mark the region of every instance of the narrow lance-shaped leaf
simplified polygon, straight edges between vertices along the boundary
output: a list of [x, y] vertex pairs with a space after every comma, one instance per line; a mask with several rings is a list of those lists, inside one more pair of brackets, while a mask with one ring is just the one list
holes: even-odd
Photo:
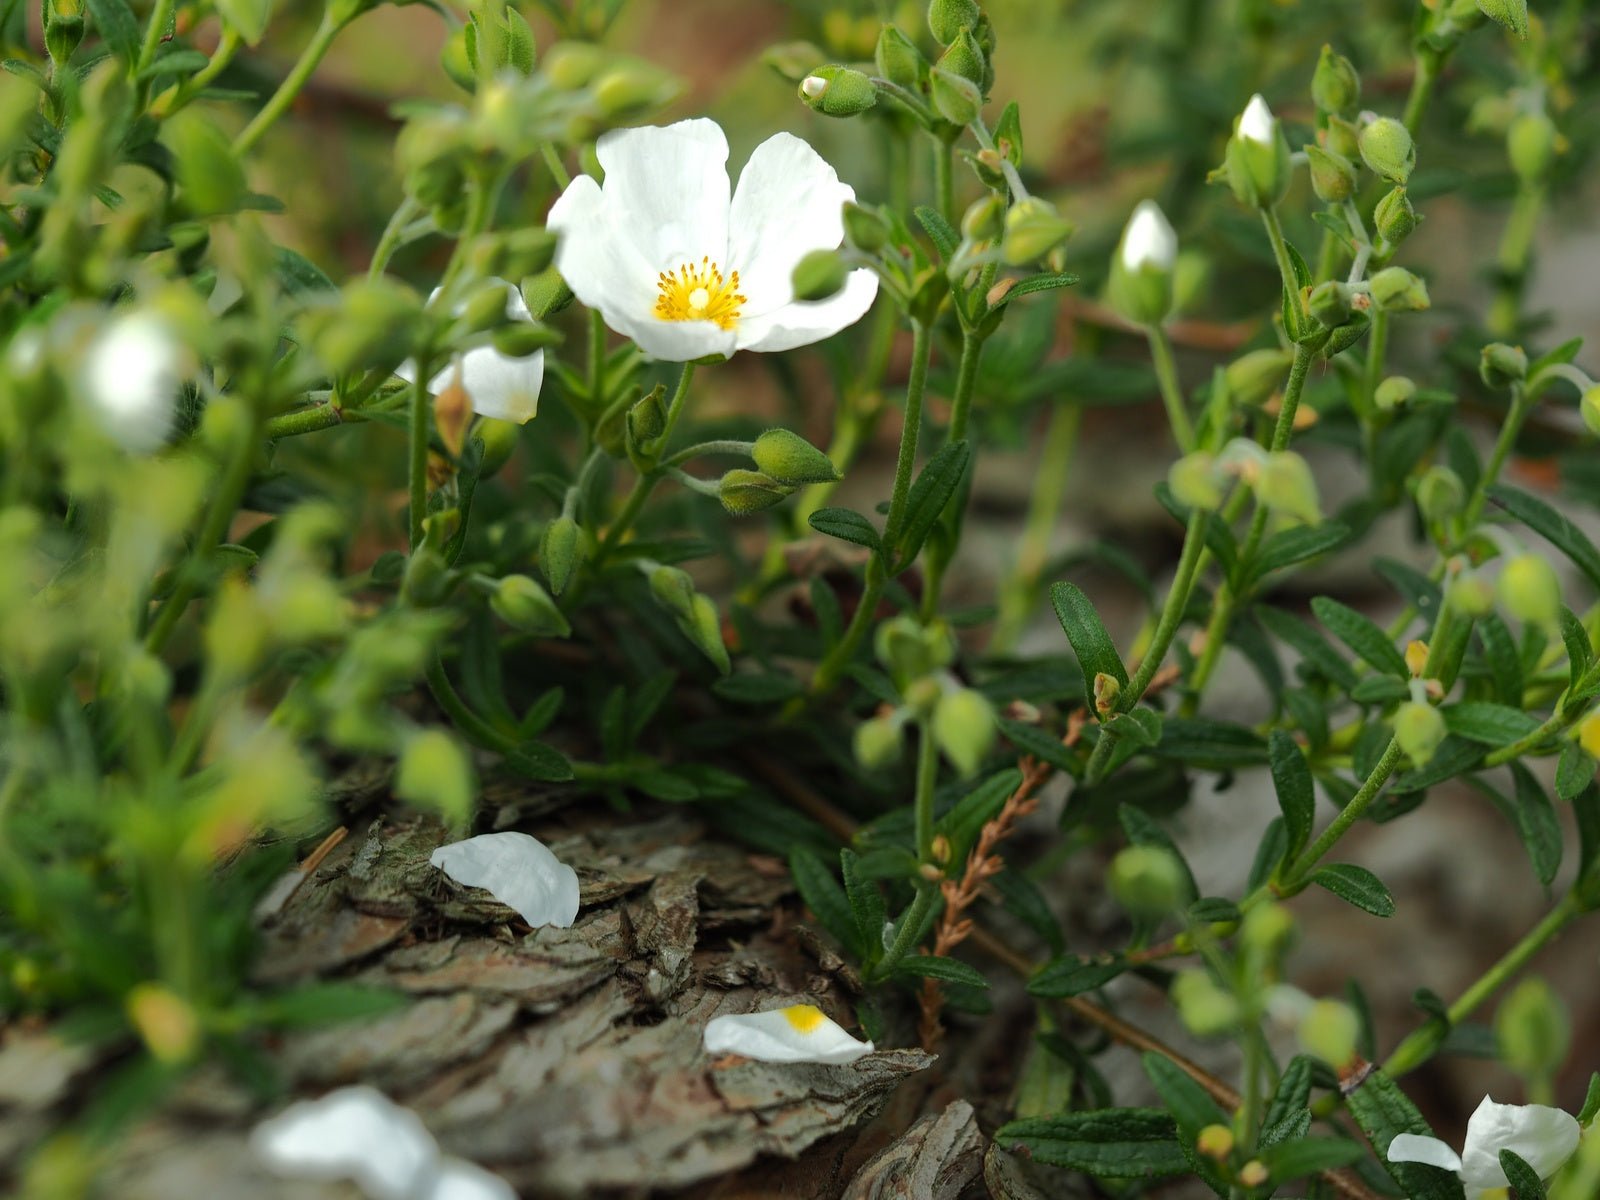
[[1286, 731], [1274, 730], [1269, 741], [1270, 766], [1273, 782], [1288, 837], [1287, 857], [1291, 862], [1309, 841], [1314, 821], [1314, 787], [1311, 772], [1304, 755], [1292, 737]]
[[1087, 704], [1094, 709], [1094, 678], [1099, 675], [1108, 675], [1125, 687], [1129, 677], [1097, 612], [1085, 593], [1075, 585], [1067, 582], [1059, 582], [1051, 587], [1051, 600], [1063, 629], [1082, 668]]

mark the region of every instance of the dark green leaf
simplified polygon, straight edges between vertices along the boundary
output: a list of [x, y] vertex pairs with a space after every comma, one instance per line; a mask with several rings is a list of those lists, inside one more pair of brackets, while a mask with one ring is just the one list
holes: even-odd
[[505, 756], [505, 763], [512, 771], [527, 778], [544, 782], [561, 782], [574, 778], [570, 761], [561, 752], [543, 742], [536, 740], [525, 740]]
[[1589, 538], [1567, 518], [1542, 500], [1530, 494], [1502, 484], [1493, 484], [1488, 490], [1490, 499], [1520, 521], [1547, 539], [1572, 561], [1596, 587], [1600, 589], [1600, 552]]
[[1318, 620], [1341, 641], [1376, 670], [1404, 678], [1409, 677], [1409, 672], [1402, 654], [1386, 633], [1367, 617], [1329, 597], [1319, 596], [1311, 600], [1311, 607]]
[[1501, 1148], [1498, 1154], [1499, 1164], [1516, 1196], [1516, 1200], [1546, 1200], [1547, 1193], [1538, 1175], [1529, 1164], [1512, 1150], [1507, 1148]]
[[1359, 678], [1349, 663], [1310, 625], [1296, 617], [1270, 605], [1259, 605], [1254, 611], [1259, 622], [1268, 632], [1289, 645], [1301, 655], [1305, 662], [1345, 692], [1351, 691], [1359, 683]]
[[871, 949], [881, 944], [886, 916], [886, 907], [883, 895], [875, 881], [865, 878], [859, 869], [859, 857], [848, 847], [841, 850], [841, 871], [846, 895], [860, 939], [858, 943], [865, 952], [862, 957], [872, 958]]
[[802, 899], [826, 930], [841, 942], [859, 953], [862, 949], [854, 913], [844, 890], [823, 861], [808, 849], [799, 849], [789, 855], [790, 870]]
[[1109, 1178], [1148, 1178], [1186, 1174], [1191, 1166], [1178, 1142], [1174, 1121], [1164, 1110], [1124, 1108], [1068, 1113], [1011, 1122], [996, 1131], [995, 1141], [1004, 1148], [1019, 1147], [1038, 1162]]
[[1162, 740], [1156, 750], [1161, 756], [1174, 759], [1193, 767], [1221, 769], [1264, 764], [1268, 758], [1266, 742], [1259, 735], [1244, 726], [1198, 718], [1169, 718], [1163, 722]]
[[1069, 273], [1048, 273], [1033, 276], [1020, 281], [1008, 290], [1001, 300], [1000, 304], [1005, 304], [1018, 297], [1039, 292], [1059, 289], [1075, 285], [1079, 282], [1079, 276]]
[[1053, 953], [1060, 953], [1065, 943], [1060, 925], [1043, 892], [1024, 872], [1008, 867], [987, 881], [998, 896], [1005, 910], [1022, 922], [1045, 942]]
[[1587, 787], [1594, 778], [1596, 770], [1596, 762], [1576, 741], [1563, 744], [1556, 772], [1555, 787], [1557, 796], [1564, 801], [1570, 802]]
[[88, 0], [88, 6], [94, 26], [106, 44], [116, 56], [131, 66], [137, 60], [140, 48], [140, 29], [138, 21], [126, 0]]
[[1080, 767], [1074, 752], [1064, 745], [1060, 738], [1033, 725], [1003, 717], [997, 722], [1001, 733], [1020, 752], [1038, 759], [1060, 770], [1075, 773]]
[[1253, 575], [1258, 578], [1271, 571], [1292, 565], [1334, 550], [1350, 539], [1352, 532], [1349, 527], [1336, 521], [1326, 521], [1314, 526], [1298, 526], [1278, 532], [1266, 540], [1257, 554], [1253, 567]]
[[410, 1004], [410, 997], [400, 991], [340, 982], [310, 984], [265, 996], [252, 1006], [254, 1018], [264, 1026], [287, 1029], [313, 1028], [340, 1022], [373, 1020], [404, 1009]]
[[1147, 1051], [1141, 1058], [1142, 1066], [1173, 1117], [1181, 1136], [1191, 1141], [1205, 1126], [1228, 1123], [1229, 1118], [1206, 1091], [1190, 1076], [1167, 1057]]
[[1388, 890], [1372, 872], [1352, 864], [1331, 864], [1318, 869], [1311, 877], [1311, 882], [1315, 883], [1350, 903], [1378, 917], [1390, 917], [1396, 912], [1394, 901]]
[[1451, 733], [1481, 744], [1497, 747], [1511, 744], [1537, 729], [1540, 723], [1538, 719], [1522, 710], [1495, 703], [1470, 701], [1443, 707], [1439, 710], [1447, 728]]
[[1007, 799], [1022, 782], [1022, 773], [1015, 768], [1009, 768], [989, 777], [968, 793], [938, 819], [935, 826], [936, 832], [948, 837], [958, 853], [964, 853], [976, 839], [983, 826], [997, 814]]
[[1387, 1152], [1394, 1137], [1401, 1133], [1433, 1137], [1433, 1132], [1414, 1105], [1381, 1069], [1373, 1068], [1345, 1097], [1348, 1109], [1372, 1145], [1377, 1157], [1410, 1200], [1465, 1200], [1462, 1182], [1452, 1173], [1420, 1164], [1387, 1162]]
[[1499, 701], [1514, 708], [1521, 708], [1525, 686], [1523, 669], [1514, 638], [1502, 618], [1492, 613], [1479, 618], [1475, 626]]
[[1092, 604], [1080, 588], [1068, 582], [1058, 582], [1052, 586], [1050, 593], [1052, 603], [1062, 627], [1083, 671], [1086, 700], [1092, 711], [1094, 706], [1093, 681], [1098, 674], [1109, 675], [1124, 687], [1128, 682], [1128, 676], [1112, 641]]
[[1268, 1168], [1273, 1183], [1280, 1184], [1309, 1175], [1350, 1165], [1365, 1156], [1365, 1148], [1357, 1142], [1343, 1138], [1324, 1138], [1310, 1137], [1262, 1148], [1260, 1159]]
[[299, 253], [286, 247], [279, 246], [274, 248], [278, 281], [286, 293], [292, 296], [313, 291], [336, 291], [336, 287], [330, 278], [318, 267]]
[[1247, 881], [1247, 890], [1253, 890], [1265, 884], [1272, 875], [1279, 863], [1285, 860], [1288, 840], [1284, 819], [1276, 816], [1268, 824], [1258, 845]]
[[931, 457], [911, 487], [906, 506], [904, 523], [897, 536], [896, 551], [899, 569], [903, 569], [915, 560], [928, 536], [961, 482], [971, 458], [970, 444], [964, 440], [946, 444]]
[[944, 956], [912, 955], [900, 960], [894, 967], [894, 974], [933, 978], [938, 980], [980, 988], [988, 988], [988, 981], [980, 972], [965, 962]]
[[1481, 761], [1485, 753], [1481, 745], [1461, 737], [1449, 736], [1435, 751], [1434, 755], [1425, 766], [1399, 776], [1391, 785], [1391, 792], [1403, 794], [1421, 791], [1475, 768]]
[[1299, 1055], [1292, 1059], [1284, 1070], [1263, 1117], [1263, 1140], [1275, 1141], [1280, 1139], [1267, 1139], [1267, 1132], [1292, 1121], [1298, 1122], [1298, 1115], [1309, 1106], [1313, 1063], [1307, 1055]]
[[1134, 845], [1166, 850], [1181, 869], [1184, 877], [1184, 894], [1182, 901], [1186, 906], [1198, 897], [1198, 888], [1191, 871], [1178, 846], [1162, 827], [1143, 810], [1130, 804], [1122, 804], [1117, 811], [1118, 818], [1129, 841]]
[[1351, 699], [1361, 704], [1375, 704], [1384, 705], [1408, 699], [1410, 694], [1408, 683], [1392, 676], [1382, 675], [1369, 675], [1361, 680], [1350, 692]]
[[1580, 1125], [1589, 1126], [1600, 1113], [1600, 1072], [1593, 1072], [1587, 1088], [1585, 1102], [1576, 1117]]
[[1108, 962], [1091, 962], [1069, 954], [1051, 960], [1038, 970], [1028, 984], [1028, 991], [1033, 995], [1048, 998], [1065, 998], [1098, 989], [1128, 969], [1126, 962], [1119, 960]]
[[1138, 707], [1126, 712], [1115, 715], [1105, 726], [1107, 732], [1127, 741], [1136, 747], [1147, 748], [1160, 744], [1163, 720], [1160, 714], [1151, 708]]
[[757, 705], [775, 704], [790, 699], [801, 692], [801, 686], [794, 676], [784, 673], [744, 673], [722, 677], [713, 682], [711, 689], [718, 697], [740, 704]]
[[928, 206], [917, 206], [914, 210], [914, 215], [934, 244], [941, 258], [948, 261], [955, 252], [959, 244], [959, 235], [938, 211]]
[[1315, 803], [1313, 778], [1305, 757], [1291, 735], [1282, 730], [1273, 730], [1269, 744], [1270, 767], [1275, 790], [1288, 837], [1287, 856], [1290, 860], [1297, 857], [1309, 840], [1315, 817]]
[[878, 531], [864, 515], [848, 509], [834, 507], [821, 509], [811, 514], [808, 520], [812, 528], [826, 535], [869, 548], [875, 551], [880, 548], [880, 537]]
[[1560, 611], [1560, 630], [1569, 661], [1569, 685], [1575, 689], [1593, 662], [1593, 651], [1588, 634], [1581, 621], [1563, 605]]
[[1540, 883], [1549, 887], [1559, 869], [1563, 848], [1561, 828], [1553, 806], [1542, 785], [1522, 762], [1513, 762], [1511, 767], [1516, 805], [1515, 823]]

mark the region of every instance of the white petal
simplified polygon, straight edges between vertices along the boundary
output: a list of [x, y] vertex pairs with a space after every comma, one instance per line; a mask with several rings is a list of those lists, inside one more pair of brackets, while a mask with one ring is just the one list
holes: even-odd
[[646, 281], [653, 292], [656, 273], [707, 257], [727, 268], [729, 207], [728, 146], [721, 128], [713, 121], [695, 118], [663, 127], [644, 127], [614, 131], [601, 136], [595, 150], [605, 174], [603, 193], [614, 220], [652, 268]]
[[148, 453], [162, 446], [171, 430], [179, 392], [188, 367], [187, 353], [167, 323], [151, 313], [135, 312], [114, 318], [89, 347], [83, 370], [83, 388], [103, 429], [131, 453]]
[[1252, 98], [1241, 116], [1238, 128], [1239, 136], [1261, 144], [1271, 144], [1275, 138], [1277, 121], [1275, 117], [1261, 95], [1257, 93]]
[[1508, 1186], [1508, 1181], [1500, 1166], [1498, 1156], [1501, 1149], [1509, 1149], [1518, 1154], [1542, 1178], [1548, 1178], [1577, 1150], [1581, 1130], [1575, 1118], [1560, 1109], [1541, 1105], [1498, 1104], [1486, 1096], [1470, 1119], [1462, 1159], [1462, 1177], [1467, 1186], [1486, 1189]]
[[840, 182], [834, 169], [803, 140], [787, 133], [777, 133], [757, 147], [743, 169], [732, 200], [729, 231], [729, 262], [723, 266], [740, 272], [740, 291], [748, 298], [743, 310], [745, 318], [759, 317], [793, 301], [792, 271], [801, 258], [812, 250], [837, 248], [843, 240], [842, 206], [856, 195], [851, 187]]
[[374, 1200], [409, 1200], [418, 1184], [433, 1175], [438, 1158], [436, 1144], [415, 1114], [396, 1105], [371, 1087], [339, 1089], [318, 1100], [297, 1103], [256, 1127], [251, 1136], [252, 1150], [274, 1173], [291, 1178], [323, 1180], [352, 1179]]
[[1163, 270], [1170, 270], [1175, 262], [1178, 246], [1176, 234], [1160, 208], [1154, 201], [1146, 199], [1138, 205], [1124, 233], [1122, 248], [1122, 263], [1128, 270], [1137, 270], [1147, 263]]
[[1388, 1161], [1398, 1163], [1409, 1162], [1430, 1165], [1454, 1172], [1459, 1172], [1463, 1162], [1453, 1149], [1441, 1140], [1432, 1137], [1402, 1133], [1394, 1137], [1387, 1151]]
[[482, 835], [437, 848], [430, 857], [430, 863], [464, 886], [484, 887], [498, 900], [516, 910], [534, 928], [549, 925], [564, 928], [572, 926], [579, 908], [579, 888], [576, 872], [532, 836], [512, 831]]
[[[544, 372], [544, 351], [520, 358], [503, 355], [491, 346], [483, 346], [454, 357], [451, 363], [436, 373], [428, 383], [428, 391], [436, 395], [445, 388], [460, 368], [462, 385], [472, 400], [473, 411], [478, 414], [522, 424], [536, 416]], [[496, 280], [506, 289], [506, 315], [514, 320], [532, 322], [532, 315], [516, 286], [505, 280]], [[394, 373], [408, 382], [415, 380], [416, 363], [408, 359]], [[440, 292], [437, 288], [430, 295], [429, 302]], [[455, 309], [459, 313], [466, 306], [464, 302]]]
[[741, 319], [737, 328], [739, 348], [765, 352], [782, 351], [820, 341], [855, 323], [870, 309], [877, 293], [879, 280], [874, 273], [865, 268], [850, 273], [844, 288], [833, 297], [817, 302], [794, 301], [760, 317]]
[[852, 1062], [874, 1050], [872, 1042], [857, 1040], [812, 1005], [796, 1005], [764, 1012], [720, 1016], [708, 1022], [704, 1034], [704, 1048], [708, 1054], [731, 1053], [766, 1062], [797, 1063], [802, 1062], [840, 1064]]
[[501, 1178], [475, 1164], [462, 1159], [446, 1158], [441, 1162], [431, 1188], [420, 1195], [419, 1200], [516, 1200], [516, 1192]]

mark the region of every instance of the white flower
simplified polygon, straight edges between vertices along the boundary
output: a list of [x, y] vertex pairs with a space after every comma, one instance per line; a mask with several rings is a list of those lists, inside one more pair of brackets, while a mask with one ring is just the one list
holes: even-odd
[[1258, 93], [1252, 96], [1239, 121], [1238, 132], [1240, 137], [1264, 145], [1271, 145], [1275, 139], [1277, 123], [1276, 118], [1261, 95]]
[[1523, 1159], [1542, 1180], [1549, 1177], [1577, 1150], [1581, 1130], [1575, 1118], [1560, 1109], [1541, 1105], [1498, 1104], [1487, 1095], [1469, 1120], [1464, 1149], [1460, 1155], [1440, 1139], [1410, 1134], [1396, 1135], [1386, 1152], [1390, 1162], [1415, 1162], [1439, 1167], [1457, 1174], [1473, 1198], [1510, 1185], [1499, 1164], [1499, 1151], [1509, 1149]]
[[1160, 208], [1153, 200], [1146, 199], [1138, 205], [1124, 233], [1121, 253], [1123, 265], [1126, 269], [1136, 271], [1147, 264], [1164, 271], [1171, 270], [1177, 256], [1178, 246], [1176, 234]]
[[534, 928], [549, 925], [564, 928], [572, 926], [579, 908], [579, 887], [576, 872], [534, 837], [513, 831], [481, 835], [437, 848], [429, 861], [461, 885], [485, 888], [498, 900], [516, 910]]
[[469, 1162], [441, 1156], [432, 1137], [414, 1113], [398, 1106], [369, 1086], [339, 1089], [318, 1100], [297, 1103], [258, 1125], [250, 1137], [255, 1155], [276, 1174], [289, 1178], [330, 1181], [352, 1179], [371, 1200], [514, 1200], [514, 1192], [503, 1180]]
[[[522, 424], [536, 416], [544, 372], [544, 354], [542, 350], [520, 359], [504, 355], [489, 344], [459, 354], [430, 380], [427, 386], [430, 393], [437, 394], [448, 386], [459, 369], [461, 385], [471, 398], [473, 413]], [[514, 320], [530, 322], [534, 319], [516, 286], [504, 280], [498, 280], [506, 291], [506, 315]], [[395, 374], [409, 382], [416, 379], [416, 363], [409, 359], [396, 370]], [[430, 294], [430, 301], [438, 295], [439, 288]]]
[[704, 1049], [711, 1054], [731, 1053], [764, 1062], [842, 1064], [851, 1062], [874, 1051], [873, 1043], [855, 1038], [813, 1005], [801, 1004], [763, 1012], [721, 1016], [709, 1021], [704, 1032]]
[[791, 282], [793, 269], [806, 252], [838, 248], [843, 238], [842, 206], [855, 194], [805, 142], [784, 132], [767, 139], [751, 156], [730, 199], [726, 139], [717, 123], [700, 118], [665, 126], [612, 131], [598, 139], [597, 155], [606, 175], [603, 186], [587, 175], [576, 178], [551, 209], [546, 225], [561, 235], [555, 264], [576, 297], [652, 357], [667, 361], [687, 361], [741, 350], [782, 351], [821, 340], [857, 321], [873, 303], [879, 281], [870, 270], [853, 270], [841, 292], [817, 303], [796, 301]]
[[89, 346], [82, 374], [83, 389], [100, 424], [111, 437], [132, 454], [150, 453], [162, 446], [171, 431], [180, 388], [191, 367], [190, 356], [166, 321], [150, 312], [136, 312], [114, 317]]

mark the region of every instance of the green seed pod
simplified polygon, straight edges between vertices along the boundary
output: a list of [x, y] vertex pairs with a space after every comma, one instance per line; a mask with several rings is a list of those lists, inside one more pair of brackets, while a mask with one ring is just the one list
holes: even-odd
[[1493, 611], [1495, 595], [1493, 586], [1479, 574], [1464, 574], [1451, 583], [1448, 590], [1448, 603], [1457, 611], [1474, 619], [1486, 616]]
[[569, 623], [552, 598], [535, 580], [523, 575], [510, 575], [500, 580], [491, 596], [490, 608], [504, 621], [513, 628], [525, 633], [545, 637], [568, 637], [571, 631]]
[[1457, 515], [1464, 509], [1467, 497], [1465, 487], [1459, 476], [1447, 466], [1436, 464], [1428, 469], [1418, 481], [1416, 489], [1416, 502], [1425, 519], [1431, 522], [1441, 522]]
[[1548, 624], [1558, 620], [1561, 606], [1560, 585], [1554, 568], [1538, 554], [1524, 554], [1513, 558], [1503, 567], [1497, 583], [1497, 593], [1502, 604], [1509, 613], [1525, 623]]
[[1507, 388], [1526, 379], [1529, 363], [1526, 353], [1520, 348], [1501, 343], [1492, 343], [1483, 348], [1480, 358], [1480, 376], [1487, 386], [1497, 389]]
[[928, 64], [914, 43], [894, 25], [885, 25], [880, 34], [875, 51], [875, 63], [880, 76], [901, 87], [914, 91], [919, 89], [927, 74]]
[[681, 619], [688, 620], [693, 619], [696, 591], [692, 578], [683, 570], [672, 566], [660, 565], [650, 571], [648, 581], [653, 598], [663, 607]]
[[903, 746], [902, 727], [903, 721], [894, 714], [870, 718], [856, 727], [853, 742], [855, 755], [858, 761], [869, 770], [882, 768], [893, 764], [900, 758]]
[[1418, 217], [1409, 200], [1407, 189], [1402, 186], [1396, 186], [1379, 201], [1374, 210], [1374, 223], [1377, 233], [1391, 245], [1398, 245], [1413, 231], [1418, 223]]
[[1347, 58], [1334, 52], [1331, 45], [1324, 44], [1313, 76], [1311, 91], [1314, 102], [1320, 111], [1344, 117], [1352, 116], [1359, 108], [1361, 88], [1359, 76], [1352, 62]]
[[1310, 314], [1324, 327], [1331, 330], [1345, 324], [1352, 312], [1354, 294], [1348, 285], [1336, 280], [1327, 280], [1313, 288], [1307, 301]]
[[1245, 916], [1239, 930], [1240, 946], [1261, 963], [1275, 962], [1287, 949], [1295, 931], [1294, 917], [1283, 904], [1269, 903], [1250, 910]]
[[541, 534], [539, 552], [539, 565], [555, 595], [560, 595], [565, 591], [574, 571], [583, 558], [584, 542], [582, 530], [573, 518], [563, 515], [555, 518], [547, 524]]
[[931, 91], [934, 107], [943, 118], [953, 124], [961, 126], [967, 125], [977, 117], [982, 108], [982, 96], [980, 87], [965, 77], [936, 67], [930, 73]]
[[859, 71], [839, 65], [826, 65], [815, 69], [800, 82], [798, 90], [799, 98], [814, 111], [830, 116], [843, 118], [857, 115], [873, 107], [876, 102], [876, 91], [867, 75]]
[[1415, 383], [1406, 376], [1391, 376], [1384, 379], [1375, 390], [1374, 400], [1378, 408], [1385, 411], [1392, 410], [1410, 401], [1417, 391]]
[[475, 773], [470, 759], [458, 742], [443, 729], [430, 728], [419, 731], [408, 738], [402, 751], [395, 778], [394, 789], [396, 796], [413, 805], [439, 814], [452, 824], [463, 823], [470, 817], [477, 792]]
[[1283, 384], [1293, 356], [1291, 351], [1275, 348], [1266, 348], [1248, 352], [1225, 367], [1224, 377], [1229, 395], [1236, 406], [1256, 407], [1262, 404]]
[[1395, 739], [1414, 767], [1422, 767], [1428, 763], [1448, 733], [1443, 717], [1429, 704], [1409, 701], [1399, 706], [1391, 723]]
[[1371, 296], [1381, 310], [1388, 312], [1426, 310], [1431, 304], [1425, 283], [1413, 273], [1398, 267], [1390, 267], [1380, 271], [1370, 279]]
[[582, 41], [562, 41], [550, 47], [543, 58], [542, 71], [544, 78], [560, 91], [576, 91], [587, 86], [608, 62], [610, 57], [599, 45]]
[[995, 240], [1003, 234], [1005, 225], [1006, 205], [998, 193], [990, 192], [969, 206], [962, 218], [960, 229], [964, 238], [975, 243]]
[[1234, 132], [1227, 145], [1224, 169], [1230, 187], [1241, 204], [1263, 209], [1273, 207], [1286, 193], [1291, 177], [1290, 151], [1278, 121], [1260, 95], [1255, 95], [1235, 124]]
[[995, 712], [988, 699], [975, 689], [957, 688], [942, 693], [933, 712], [932, 731], [940, 750], [965, 779], [974, 775], [994, 744], [997, 729]]
[[879, 624], [874, 637], [875, 654], [897, 686], [905, 691], [913, 681], [922, 679], [949, 664], [954, 654], [953, 640], [947, 627], [941, 621], [925, 626], [909, 615], [901, 615]]
[[1181, 503], [1192, 508], [1210, 511], [1219, 507], [1223, 499], [1223, 490], [1219, 480], [1215, 455], [1204, 451], [1195, 451], [1176, 460], [1168, 471], [1168, 483], [1175, 498]]
[[1201, 1037], [1216, 1037], [1228, 1034], [1239, 1027], [1243, 1015], [1236, 998], [1217, 984], [1210, 974], [1200, 968], [1181, 972], [1173, 982], [1169, 994], [1177, 1008], [1180, 1018], [1192, 1034]]
[[1107, 878], [1110, 892], [1124, 908], [1136, 916], [1155, 917], [1167, 915], [1180, 907], [1186, 897], [1187, 883], [1182, 866], [1170, 851], [1154, 846], [1133, 845], [1121, 850], [1112, 861]]
[[1007, 214], [1002, 245], [1002, 256], [1010, 266], [1024, 266], [1043, 258], [1071, 236], [1075, 228], [1072, 223], [1059, 216], [1054, 206], [1039, 197], [1030, 197], [1012, 206]]
[[736, 468], [724, 474], [718, 484], [718, 494], [724, 509], [734, 516], [752, 515], [781, 503], [794, 490], [763, 473], [740, 468]]
[[1521, 113], [1510, 124], [1507, 134], [1508, 157], [1514, 170], [1525, 183], [1537, 183], [1545, 177], [1556, 156], [1559, 138], [1555, 125], [1545, 112]]
[[841, 476], [826, 454], [789, 430], [779, 428], [766, 431], [757, 438], [752, 448], [751, 457], [759, 469], [780, 483], [793, 486], [837, 481]]
[[1314, 192], [1321, 201], [1328, 204], [1340, 204], [1354, 196], [1356, 181], [1356, 170], [1354, 164], [1342, 155], [1316, 145], [1308, 145], [1303, 148], [1307, 154], [1310, 176]]
[[976, 28], [982, 16], [982, 11], [976, 0], [931, 0], [926, 14], [929, 28], [937, 42], [942, 45], [948, 45], [955, 41], [962, 33]]
[[1296, 1036], [1301, 1047], [1309, 1054], [1338, 1069], [1350, 1063], [1355, 1057], [1361, 1028], [1359, 1017], [1349, 1005], [1333, 1000], [1319, 1000], [1310, 1007], [1299, 1023]]
[[1361, 156], [1366, 165], [1377, 174], [1395, 184], [1405, 184], [1415, 166], [1416, 152], [1412, 137], [1405, 125], [1393, 118], [1381, 117], [1366, 125], [1360, 132], [1358, 144]]
[[1269, 454], [1255, 485], [1256, 494], [1262, 503], [1274, 512], [1295, 518], [1308, 524], [1316, 524], [1321, 520], [1320, 505], [1315, 481], [1308, 465], [1301, 456], [1290, 450]]
[[970, 31], [963, 31], [947, 48], [935, 64], [935, 68], [966, 79], [983, 91], [989, 71], [987, 58]]
[[791, 278], [795, 299], [802, 301], [821, 301], [838, 294], [845, 286], [850, 271], [837, 250], [819, 249], [807, 252], [794, 267]]
[[867, 254], [876, 254], [890, 241], [891, 229], [888, 222], [878, 211], [864, 207], [852, 201], [845, 204], [843, 208], [844, 233], [847, 244]]
[[720, 617], [714, 602], [704, 594], [697, 594], [693, 601], [691, 619], [680, 623], [680, 628], [713, 663], [721, 674], [727, 675], [731, 669], [731, 664], [723, 637]]

